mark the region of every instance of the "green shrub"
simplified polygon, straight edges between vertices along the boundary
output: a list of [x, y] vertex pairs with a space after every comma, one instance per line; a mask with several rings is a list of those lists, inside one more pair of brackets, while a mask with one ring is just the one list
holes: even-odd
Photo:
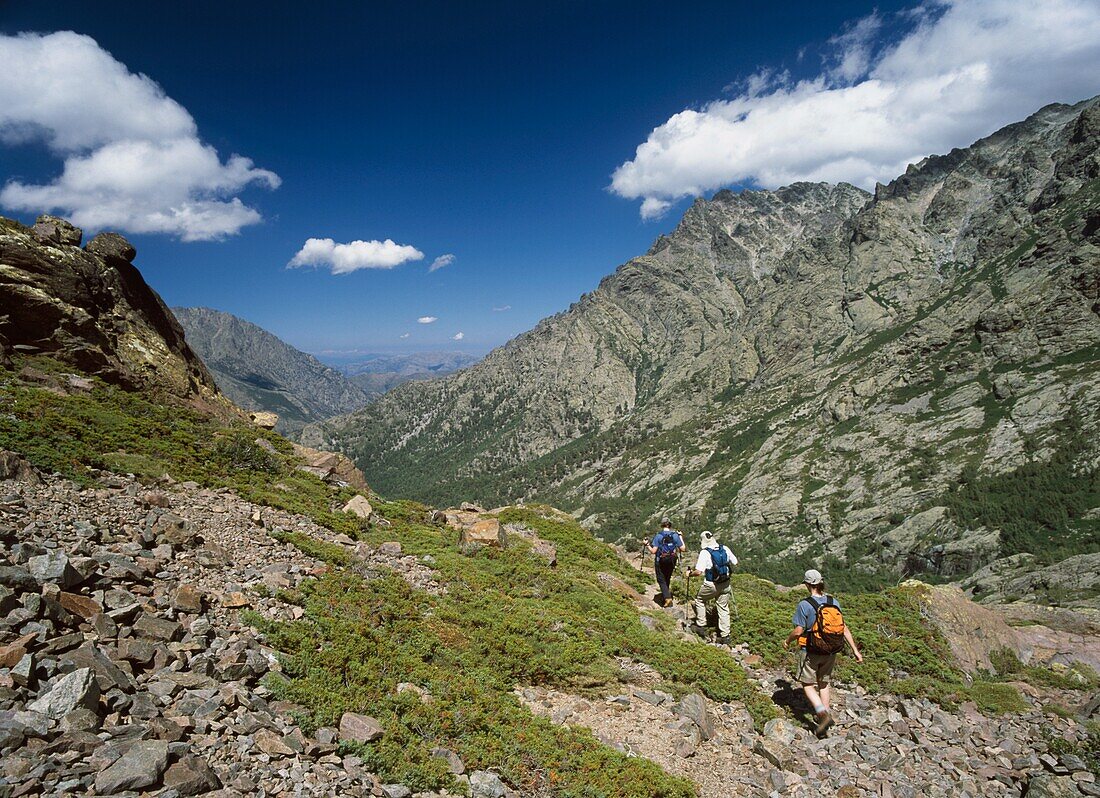
[[214, 443], [212, 453], [215, 461], [228, 472], [242, 471], [261, 472], [268, 474], [277, 474], [281, 472], [282, 465], [275, 456], [256, 443], [254, 430], [233, 430], [220, 436]]
[[1100, 551], [1100, 521], [1083, 518], [1088, 511], [1100, 505], [1100, 470], [1083, 463], [1087, 453], [1087, 442], [1080, 419], [1075, 413], [1065, 420], [1050, 459], [1043, 461], [1031, 460], [1011, 472], [986, 476], [978, 475], [976, 465], [969, 465], [961, 474], [956, 485], [940, 499], [961, 525], [970, 528], [984, 527], [1001, 530], [1003, 556], [1024, 552], [1033, 554], [1043, 563], [1053, 563], [1072, 555]]

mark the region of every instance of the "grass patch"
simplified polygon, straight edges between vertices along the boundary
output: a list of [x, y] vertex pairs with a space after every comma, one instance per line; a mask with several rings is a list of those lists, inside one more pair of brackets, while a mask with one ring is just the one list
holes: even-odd
[[1034, 665], [1026, 665], [1021, 662], [1014, 651], [1006, 648], [990, 652], [990, 660], [998, 678], [1010, 680], [1022, 680], [1036, 686], [1045, 687], [1061, 690], [1094, 690], [1100, 686], [1100, 678], [1094, 670], [1082, 663], [1074, 663], [1069, 666], [1050, 667]]
[[[43, 472], [60, 474], [82, 485], [95, 484], [98, 469], [114, 470], [152, 481], [167, 474], [179, 481], [193, 481], [210, 488], [230, 488], [249, 501], [308, 516], [321, 525], [353, 537], [360, 532], [362, 521], [338, 510], [355, 493], [350, 489], [336, 489], [310, 474], [297, 470], [289, 442], [280, 436], [242, 422], [228, 424], [184, 406], [164, 403], [138, 392], [130, 392], [94, 379], [91, 392], [62, 395], [20, 380], [15, 372], [0, 370], [0, 447], [20, 453]], [[72, 373], [72, 369], [44, 357], [21, 359], [17, 366], [27, 365], [48, 374]], [[263, 439], [275, 452], [258, 444]]]
[[[344, 710], [365, 711], [382, 721], [388, 732], [382, 742], [357, 749], [372, 771], [416, 789], [437, 789], [450, 783], [450, 777], [429, 754], [434, 745], [454, 749], [470, 768], [493, 768], [525, 795], [546, 791], [565, 796], [689, 796], [695, 788], [643, 760], [627, 757], [599, 743], [586, 731], [561, 728], [531, 715], [511, 692], [516, 685], [546, 685], [583, 694], [602, 695], [621, 688], [625, 678], [614, 657], [627, 657], [651, 664], [678, 693], [697, 689], [718, 701], [744, 701], [759, 723], [779, 714], [731, 658], [714, 648], [684, 642], [664, 631], [645, 628], [630, 597], [608, 588], [609, 579], [640, 588], [642, 577], [572, 521], [546, 510], [511, 508], [500, 515], [504, 523], [520, 523], [558, 547], [558, 566], [552, 570], [525, 545], [460, 554], [455, 531], [415, 521], [390, 519], [392, 527], [370, 529], [365, 535], [372, 544], [397, 539], [407, 553], [430, 559], [447, 594], [434, 596], [414, 591], [396, 575], [370, 581], [340, 569], [307, 584], [301, 591], [305, 618], [292, 623], [266, 623], [254, 617], [271, 644], [285, 653], [285, 679], [270, 682], [278, 696], [310, 708], [306, 727], [335, 723]], [[434, 697], [429, 705], [396, 691], [397, 682], [416, 682]]]

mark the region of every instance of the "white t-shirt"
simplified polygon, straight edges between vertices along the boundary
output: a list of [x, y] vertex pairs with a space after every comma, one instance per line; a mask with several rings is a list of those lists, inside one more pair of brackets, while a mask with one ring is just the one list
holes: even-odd
[[[703, 548], [700, 552], [694, 569], [704, 573], [713, 566], [711, 555], [709, 549]], [[737, 564], [738, 560], [732, 552], [726, 545], [721, 545], [726, 554], [731, 568]]]

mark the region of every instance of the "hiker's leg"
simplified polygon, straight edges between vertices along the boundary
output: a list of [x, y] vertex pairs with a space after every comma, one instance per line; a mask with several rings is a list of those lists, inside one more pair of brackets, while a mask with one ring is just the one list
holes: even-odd
[[717, 592], [715, 599], [717, 614], [719, 636], [724, 637], [728, 637], [730, 633], [730, 590], [727, 582], [721, 590]]
[[714, 597], [714, 587], [711, 582], [703, 581], [693, 603], [694, 621], [697, 626], [706, 626], [706, 601]]
[[657, 581], [662, 595], [662, 599], [668, 599], [670, 596], [670, 590], [668, 572], [665, 565], [662, 561], [658, 560], [655, 563], [655, 572]]
[[799, 649], [797, 679], [802, 686], [807, 699], [816, 715], [820, 715], [825, 710], [817, 686], [818, 680], [814, 659], [805, 649]]
[[826, 706], [820, 694], [814, 685], [805, 685], [804, 683], [803, 688], [807, 699], [816, 714], [820, 713], [822, 708]]
[[831, 697], [831, 677], [836, 661], [836, 654], [824, 656], [817, 666], [817, 682], [824, 706], [828, 709], [831, 707], [830, 699]]

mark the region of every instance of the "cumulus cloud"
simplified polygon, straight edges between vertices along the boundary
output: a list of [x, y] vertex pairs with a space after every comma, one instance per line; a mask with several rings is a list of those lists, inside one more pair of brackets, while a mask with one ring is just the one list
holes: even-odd
[[281, 185], [279, 176], [236, 154], [223, 161], [214, 148], [200, 140], [194, 118], [148, 76], [132, 73], [89, 37], [71, 32], [49, 34], [0, 35], [0, 143], [12, 145], [41, 141], [64, 162], [60, 176], [47, 184], [35, 185], [12, 179], [0, 191], [0, 205], [16, 210], [61, 212], [79, 226], [94, 229], [109, 227], [136, 233], [169, 233], [187, 241], [220, 239], [262, 219], [260, 213], [235, 195], [252, 184], [273, 189]]
[[437, 270], [445, 267], [453, 263], [456, 255], [448, 253], [439, 256], [435, 258], [429, 267], [429, 272], [433, 272]]
[[833, 39], [819, 76], [793, 83], [788, 74], [763, 71], [737, 86], [737, 96], [679, 112], [651, 132], [632, 158], [614, 170], [610, 190], [625, 198], [642, 200], [641, 217], [657, 218], [680, 198], [731, 185], [778, 186], [801, 180], [855, 183], [866, 188], [899, 175], [907, 165], [930, 154], [965, 145], [1052, 102], [1074, 102], [1100, 93], [1100, 3], [1095, 0], [1050, 0], [1035, 5], [1011, 0], [931, 0], [898, 18], [905, 30], [892, 41], [882, 41], [883, 19], [876, 14], [858, 21]]
[[337, 243], [331, 238], [309, 238], [288, 264], [288, 268], [307, 266], [328, 267], [333, 274], [345, 274], [364, 269], [391, 269], [406, 262], [423, 259], [424, 254], [411, 245], [400, 245], [389, 239], [382, 241], [375, 240], [367, 241], [357, 240], [347, 243]]
[[398, 337], [401, 339], [406, 339], [410, 337], [410, 333], [407, 332], [402, 334]]
[[423, 324], [430, 324], [436, 322], [438, 319], [438, 317], [430, 316], [422, 316], [417, 319], [418, 323]]
[[452, 340], [459, 341], [463, 340], [465, 336], [463, 332], [459, 331], [453, 337], [452, 335]]

